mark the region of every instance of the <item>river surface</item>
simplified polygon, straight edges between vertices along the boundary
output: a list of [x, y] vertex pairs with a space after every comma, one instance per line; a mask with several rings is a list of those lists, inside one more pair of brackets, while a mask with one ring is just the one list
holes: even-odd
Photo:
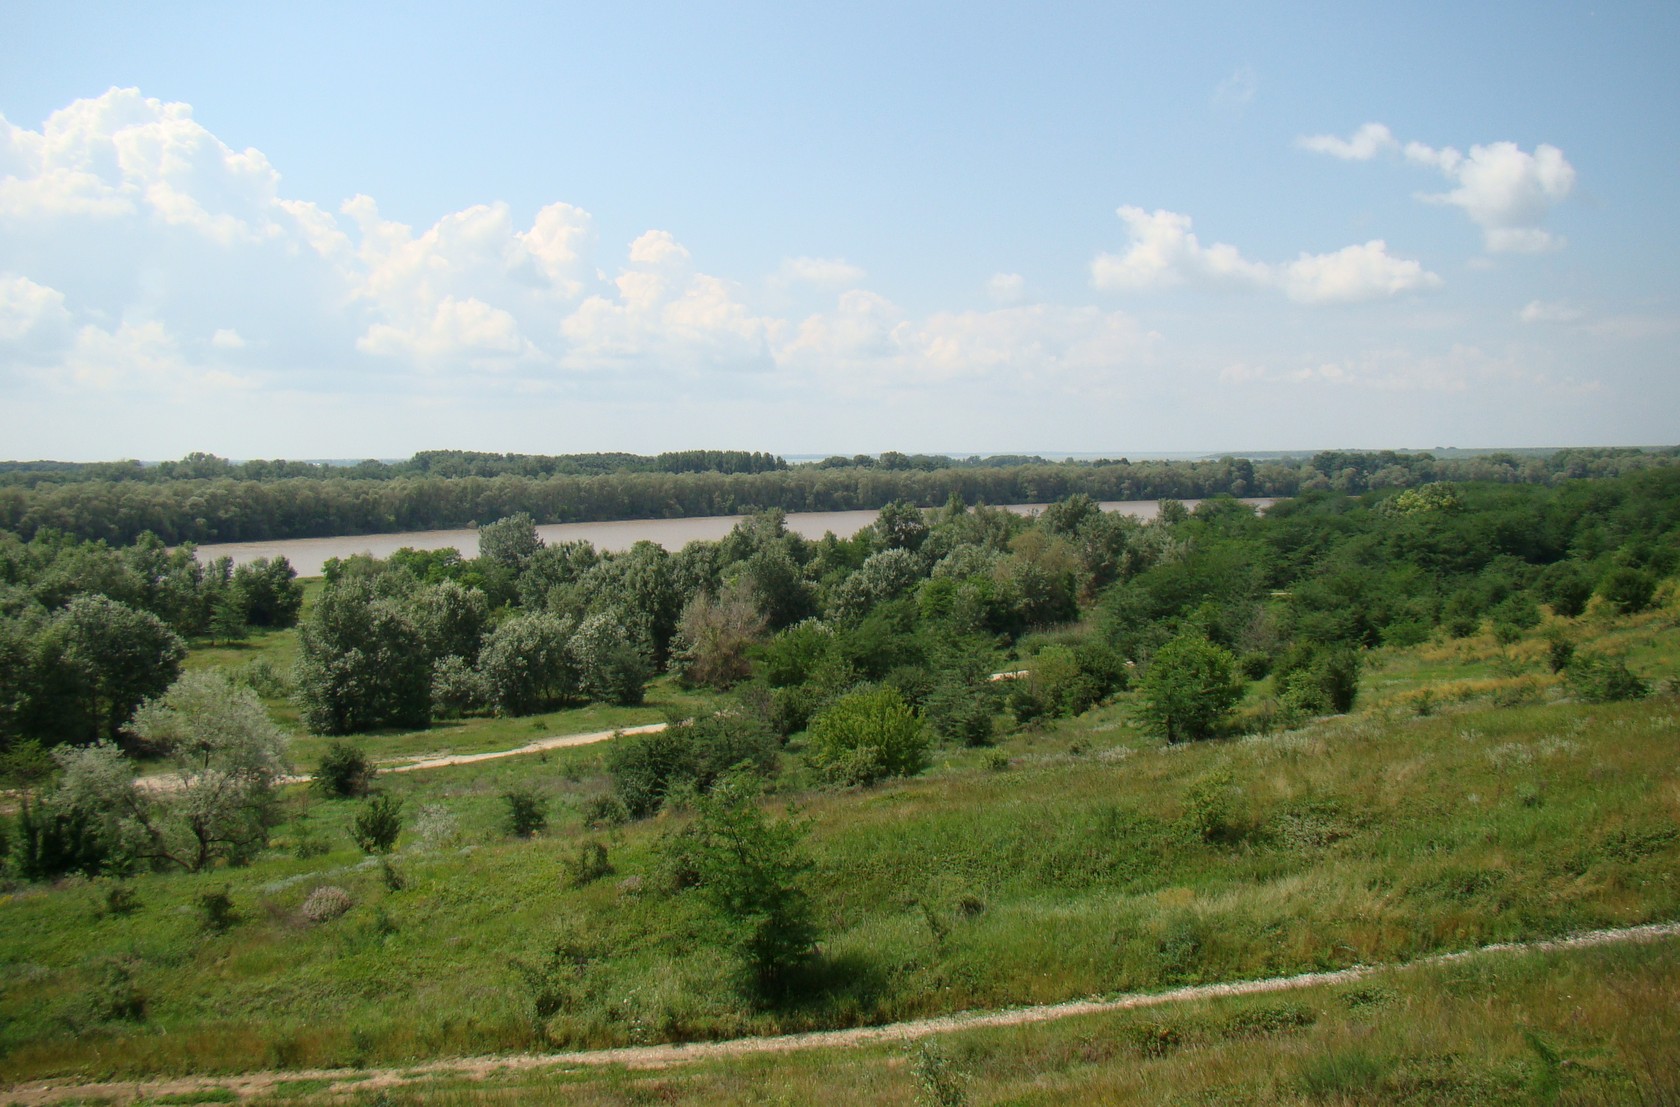
[[[300, 577], [321, 576], [327, 559], [366, 554], [383, 559], [403, 547], [430, 550], [454, 547], [466, 559], [477, 556], [477, 530], [461, 529], [201, 545], [196, 549], [201, 562], [228, 555], [237, 564], [284, 555]], [[692, 541], [716, 541], [726, 536], [745, 515], [552, 524], [536, 528], [546, 544], [585, 540], [601, 551], [622, 551], [645, 539], [674, 552]], [[811, 540], [830, 532], [847, 539], [876, 519], [877, 509], [829, 512], [790, 513], [785, 516], [787, 528]], [[1102, 502], [1101, 509], [1149, 520], [1158, 513], [1160, 500]], [[1044, 510], [1045, 504], [1006, 505], [1006, 510], [1030, 516]], [[1263, 510], [1274, 500], [1251, 499], [1243, 501]], [[1186, 507], [1193, 509], [1199, 500], [1183, 500]]]

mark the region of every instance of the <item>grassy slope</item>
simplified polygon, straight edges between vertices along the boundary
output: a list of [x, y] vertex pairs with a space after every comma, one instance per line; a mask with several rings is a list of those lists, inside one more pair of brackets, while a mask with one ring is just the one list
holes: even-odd
[[[1591, 927], [1680, 918], [1680, 712], [1672, 698], [1598, 707], [1551, 702], [1550, 678], [1531, 660], [1520, 673], [1481, 643], [1379, 657], [1362, 713], [1270, 737], [1165, 749], [1133, 730], [1124, 703], [1006, 741], [1009, 769], [988, 769], [986, 751], [943, 751], [925, 777], [858, 794], [804, 794], [825, 955], [804, 1005], [758, 1012], [739, 1001], [710, 920], [686, 899], [652, 892], [650, 847], [662, 823], [630, 827], [609, 842], [617, 874], [578, 890], [565, 877], [581, 835], [574, 809], [603, 784], [599, 746], [390, 778], [391, 789], [455, 822], [456, 842], [406, 835], [397, 863], [407, 887], [393, 892], [342, 833], [352, 804], [308, 802], [310, 832], [336, 849], [302, 861], [278, 849], [245, 870], [139, 878], [133, 914], [106, 914], [100, 887], [74, 883], [16, 892], [0, 903], [0, 1077], [123, 1074], [373, 1063], [461, 1053], [716, 1036], [882, 1021], [942, 1011], [1341, 966]], [[563, 938], [591, 959], [565, 1012], [539, 1023], [512, 959], [533, 960]], [[1656, 613], [1626, 623], [1582, 625], [1649, 672], [1672, 671], [1678, 637], [1672, 614]], [[499, 793], [515, 781], [535, 783], [555, 796], [556, 828], [535, 842], [509, 842], [498, 833]], [[114, 963], [125, 966], [148, 1005], [143, 1023], [98, 1017]], [[311, 927], [297, 913], [308, 892], [327, 882], [348, 888], [357, 905], [341, 919]], [[226, 886], [242, 916], [229, 934], [204, 934], [193, 906], [197, 894]], [[1414, 692], [1454, 684], [1531, 703], [1497, 708], [1483, 698], [1417, 715]], [[295, 818], [277, 836], [282, 847], [301, 833]]]
[[[766, 1054], [645, 1071], [557, 1066], [553, 1069], [489, 1075], [430, 1074], [378, 1092], [390, 1106], [471, 1107], [559, 1100], [582, 1107], [651, 1103], [791, 1105], [817, 1103], [1044, 1105], [1103, 1102], [1165, 1107], [1180, 1105], [1565, 1103], [1579, 1105], [1672, 1103], [1680, 1096], [1680, 1059], [1675, 1056], [1673, 1011], [1680, 1006], [1680, 941], [1554, 954], [1497, 955], [1466, 963], [1382, 974], [1357, 983], [1258, 998], [1208, 1000], [1172, 1007], [1070, 1019], [1050, 1024], [952, 1033], [915, 1045], [882, 1044], [776, 1055]], [[295, 1079], [277, 1084], [272, 1099], [301, 1105], [345, 1102], [345, 1086]], [[930, 1058], [941, 1060], [952, 1097], [940, 1100], [926, 1075]], [[374, 1092], [348, 1102], [375, 1102]]]

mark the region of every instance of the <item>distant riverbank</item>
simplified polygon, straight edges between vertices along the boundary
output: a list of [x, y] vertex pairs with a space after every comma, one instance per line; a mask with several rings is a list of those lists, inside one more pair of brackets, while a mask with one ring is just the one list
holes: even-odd
[[[477, 530], [459, 529], [202, 545], [196, 548], [201, 562], [228, 555], [237, 564], [284, 555], [301, 577], [321, 576], [327, 559], [366, 554], [383, 559], [402, 547], [430, 550], [454, 547], [467, 559], [477, 555]], [[622, 551], [645, 539], [674, 552], [692, 541], [716, 541], [726, 536], [745, 515], [552, 524], [537, 527], [545, 543], [587, 541], [600, 551]], [[790, 513], [785, 516], [788, 529], [812, 540], [830, 532], [845, 539], [852, 536], [879, 516], [876, 509], [828, 512]], [[1101, 509], [1151, 520], [1159, 511], [1160, 500], [1104, 501]], [[1046, 504], [1014, 504], [1004, 508], [1025, 515], [1037, 514]], [[1275, 500], [1247, 498], [1244, 502], [1263, 509]], [[1199, 500], [1183, 500], [1184, 505], [1193, 509]]]

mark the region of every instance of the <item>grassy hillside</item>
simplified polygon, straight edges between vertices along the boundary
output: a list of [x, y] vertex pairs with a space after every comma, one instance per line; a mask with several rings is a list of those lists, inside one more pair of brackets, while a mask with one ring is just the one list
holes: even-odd
[[[358, 806], [293, 789], [271, 849], [245, 868], [106, 881], [16, 887], [0, 899], [0, 1080], [397, 1064], [442, 1056], [712, 1038], [875, 1023], [952, 1011], [1411, 959], [1446, 950], [1680, 917], [1680, 704], [1669, 694], [1617, 705], [1575, 704], [1543, 663], [1543, 627], [1508, 647], [1486, 638], [1373, 652], [1355, 713], [1249, 739], [1170, 746], [1142, 735], [1126, 696], [1077, 718], [1009, 734], [994, 748], [940, 750], [924, 776], [861, 791], [810, 790], [795, 747], [768, 806], [796, 804], [810, 831], [806, 846], [823, 952], [785, 1004], [765, 1006], [744, 999], [713, 915], [692, 895], [668, 890], [655, 845], [686, 817], [679, 813], [610, 831], [585, 828], [581, 812], [606, 786], [601, 745], [382, 778], [409, 822], [389, 868], [360, 855], [345, 830]], [[1675, 944], [1633, 951], [1567, 954], [1397, 976], [1364, 1001], [1335, 990], [1287, 1000], [1294, 1015], [1237, 1033], [1242, 1004], [960, 1038], [943, 1048], [989, 1102], [1043, 1102], [1097, 1094], [1166, 1103], [1180, 1086], [1214, 1101], [1335, 1100], [1339, 1088], [1374, 1101], [1469, 1102], [1471, 1090], [1539, 1087], [1553, 1054], [1604, 1078], [1605, 1099], [1672, 1072], [1638, 1074], [1653, 1033], [1675, 1034]], [[904, 1054], [872, 1049], [838, 1059], [758, 1060], [664, 1078], [610, 1076], [590, 1094], [613, 1103], [674, 1087], [700, 1098], [735, 1099], [756, 1072], [801, 1102], [816, 1081], [864, 1098], [905, 1101], [914, 1090]], [[1586, 646], [1625, 657], [1646, 678], [1674, 679], [1680, 628], [1673, 606], [1629, 618], [1586, 617], [1573, 627]], [[381, 757], [458, 744], [474, 747], [637, 720], [572, 712], [369, 740]], [[551, 829], [529, 842], [504, 834], [502, 793], [519, 784], [551, 796]], [[341, 916], [311, 923], [302, 908], [318, 887], [341, 887], [353, 904]], [[585, 841], [604, 844], [612, 872], [580, 885], [576, 864]], [[281, 635], [202, 662], [236, 664], [291, 648]], [[206, 926], [202, 897], [225, 890], [235, 917], [225, 931]], [[1557, 980], [1580, 980], [1583, 1016], [1565, 1015]], [[1638, 1031], [1618, 1029], [1616, 1011], [1649, 1011]], [[460, 1102], [501, 1096], [495, 1088], [459, 1093]], [[683, 706], [656, 686], [651, 703]]]

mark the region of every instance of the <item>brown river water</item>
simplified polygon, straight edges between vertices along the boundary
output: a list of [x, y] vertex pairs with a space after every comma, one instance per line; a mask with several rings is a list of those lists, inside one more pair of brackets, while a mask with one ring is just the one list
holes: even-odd
[[[468, 559], [477, 555], [477, 530], [461, 529], [201, 545], [196, 549], [201, 562], [228, 555], [237, 564], [285, 555], [300, 577], [322, 576], [324, 563], [331, 558], [344, 558], [361, 553], [383, 559], [402, 547], [425, 550], [453, 547]], [[586, 540], [599, 550], [620, 552], [645, 539], [674, 552], [692, 541], [716, 541], [726, 536], [745, 516], [723, 516], [552, 524], [537, 527], [546, 544]], [[812, 540], [831, 532], [842, 538], [851, 537], [878, 517], [876, 509], [832, 512], [791, 513], [785, 516], [788, 529]], [[1158, 512], [1160, 500], [1102, 502], [1102, 509], [1151, 520]], [[1007, 510], [1034, 516], [1045, 504], [1006, 505]], [[1251, 499], [1243, 501], [1264, 510], [1272, 500]], [[1194, 508], [1199, 501], [1184, 500], [1185, 507]]]

